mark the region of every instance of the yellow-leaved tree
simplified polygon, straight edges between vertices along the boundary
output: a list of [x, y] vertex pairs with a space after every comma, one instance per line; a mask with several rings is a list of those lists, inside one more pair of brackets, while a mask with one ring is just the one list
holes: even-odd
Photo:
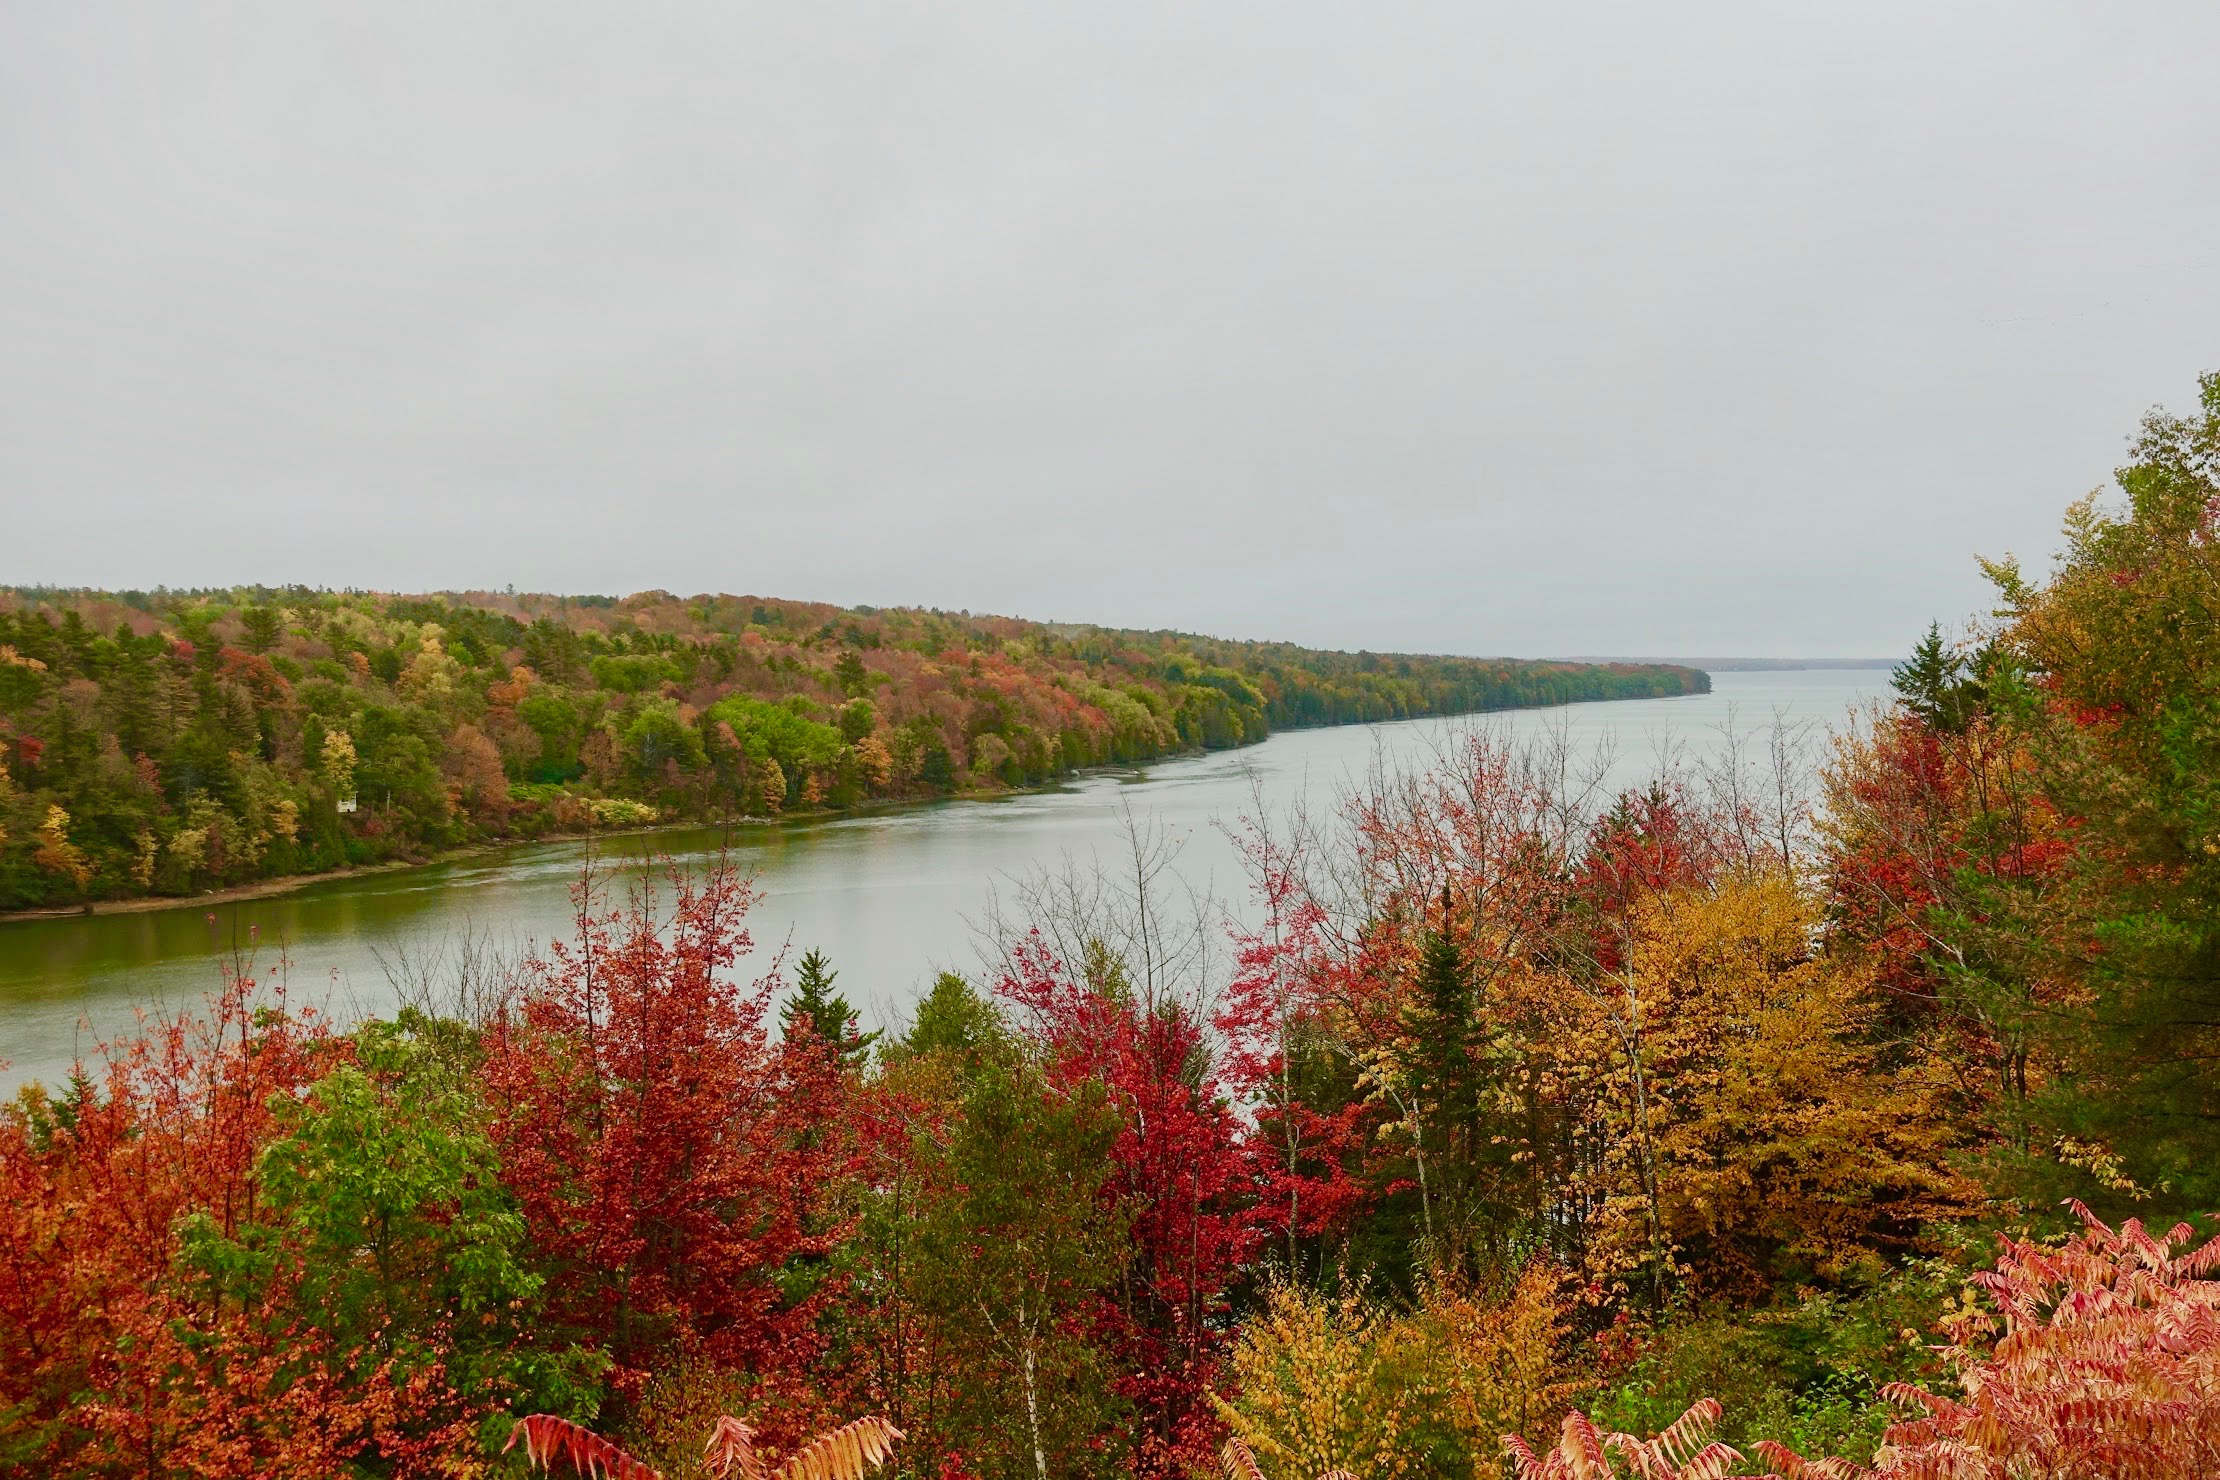
[[70, 814], [59, 805], [48, 805], [44, 819], [36, 835], [38, 844], [33, 861], [40, 867], [68, 878], [76, 889], [83, 890], [93, 877], [94, 867], [82, 850], [69, 838]]
[[1820, 916], [1811, 894], [1785, 869], [1731, 870], [1710, 883], [1661, 892], [1634, 907], [1619, 991], [1566, 993], [1585, 1008], [1562, 1069], [1599, 1071], [1603, 1146], [1589, 1256], [1600, 1273], [1623, 1276], [1661, 1253], [1676, 1274], [1715, 1294], [1756, 1295], [1784, 1275], [1837, 1275], [1872, 1250], [1911, 1242], [1921, 1224], [1962, 1207], [1960, 1186], [1941, 1168], [1951, 1135], [1936, 1079], [1916, 1056], [1899, 1061], [1864, 1029], [1874, 1018], [1866, 969], [1816, 953]]

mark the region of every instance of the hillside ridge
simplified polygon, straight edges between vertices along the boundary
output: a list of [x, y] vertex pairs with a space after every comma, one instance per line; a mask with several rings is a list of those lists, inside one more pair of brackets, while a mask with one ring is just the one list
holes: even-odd
[[852, 606], [730, 594], [385, 593], [263, 586], [155, 592], [0, 586], [0, 909], [42, 908], [236, 887], [262, 879], [419, 858], [467, 844], [669, 821], [714, 821], [1036, 785], [1083, 768], [1256, 743], [1278, 729], [1706, 691], [1710, 679], [1693, 667], [1356, 652], [925, 609]]

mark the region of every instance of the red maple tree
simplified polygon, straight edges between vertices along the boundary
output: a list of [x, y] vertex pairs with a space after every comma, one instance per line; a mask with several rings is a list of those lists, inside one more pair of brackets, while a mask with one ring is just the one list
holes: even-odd
[[729, 970], [753, 945], [741, 921], [756, 896], [753, 884], [722, 859], [698, 875], [670, 872], [667, 911], [656, 888], [643, 884], [624, 908], [604, 908], [592, 878], [576, 887], [576, 939], [535, 964], [533, 985], [491, 1028], [484, 1081], [505, 1171], [549, 1275], [553, 1317], [610, 1352], [614, 1390], [636, 1396], [660, 1360], [678, 1351], [760, 1374], [772, 1399], [823, 1350], [816, 1322], [829, 1290], [809, 1277], [843, 1231], [828, 1215], [824, 1196], [855, 1156], [843, 1123], [844, 1082], [832, 1056], [771, 1040], [765, 1023], [774, 978], [743, 988]]

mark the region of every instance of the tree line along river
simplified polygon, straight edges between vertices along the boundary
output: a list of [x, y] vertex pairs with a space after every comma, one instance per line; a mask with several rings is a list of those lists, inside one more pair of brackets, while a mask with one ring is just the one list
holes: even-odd
[[55, 1082], [104, 1038], [131, 1030], [135, 1012], [188, 1010], [219, 982], [222, 962], [248, 952], [265, 982], [282, 971], [292, 997], [346, 1017], [392, 1009], [396, 961], [453, 960], [464, 938], [511, 952], [567, 933], [570, 890], [591, 848], [607, 863], [636, 868], [646, 847], [683, 862], [726, 846], [761, 878], [762, 896], [748, 920], [758, 949], [739, 969], [760, 972], [780, 945], [824, 951], [871, 1027], [897, 1021], [937, 970], [977, 968], [979, 922], [993, 894], [1034, 869], [1118, 855], [1127, 813], [1181, 842], [1177, 872], [1238, 916], [1247, 906], [1238, 855], [1219, 825], [1237, 823], [1261, 799], [1272, 809], [1303, 798], [1317, 812], [1375, 759], [1419, 760], [1447, 729], [1478, 723], [1529, 737], [1560, 725], [1580, 751], [1613, 748], [1613, 785], [1638, 785], [1669, 749], [1691, 759], [1718, 752], [1729, 725], [1760, 740], [1778, 715], [1814, 741], [1887, 690], [1885, 671], [1858, 669], [1715, 673], [1712, 693], [1489, 714], [1466, 721], [1433, 719], [1283, 732], [1254, 747], [1176, 759], [1133, 772], [1095, 773], [1053, 790], [835, 817], [510, 848], [419, 868], [314, 882], [285, 893], [219, 904], [186, 900], [160, 911], [0, 921], [0, 1093], [35, 1078]]

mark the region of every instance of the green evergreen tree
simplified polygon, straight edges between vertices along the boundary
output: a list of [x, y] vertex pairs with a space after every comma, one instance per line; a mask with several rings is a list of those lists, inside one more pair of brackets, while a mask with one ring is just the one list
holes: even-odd
[[1440, 902], [1442, 925], [1423, 934], [1414, 976], [1413, 1011], [1407, 1024], [1415, 1040], [1411, 1071], [1431, 1183], [1433, 1247], [1426, 1256], [1439, 1264], [1477, 1272], [1507, 1254], [1531, 1229], [1535, 1210], [1520, 1188], [1528, 1172], [1517, 1164], [1511, 1151], [1522, 1139], [1517, 1086], [1505, 1080], [1511, 1069], [1493, 1031], [1470, 962], [1448, 925], [1456, 915], [1455, 900], [1445, 891]]
[[282, 621], [278, 609], [264, 605], [255, 605], [243, 609], [240, 614], [244, 630], [242, 644], [248, 652], [258, 654], [269, 653], [282, 635]]
[[957, 973], [942, 971], [918, 1006], [911, 1030], [899, 1040], [899, 1049], [910, 1055], [949, 1051], [971, 1064], [1002, 1041], [1004, 1034], [995, 1006]]
[[2036, 1016], [2038, 1062], [2054, 1066], [2035, 1092], [2046, 1141], [2103, 1148], [2082, 1185], [2039, 1188], [2028, 1200], [2076, 1192], [2108, 1215], [2158, 1219], [2210, 1212], [2220, 1191], [2220, 925], [2220, 685], [2220, 595], [2215, 592], [2209, 540], [2220, 493], [2220, 375], [2203, 377], [2199, 410], [2185, 417], [2153, 412], [2118, 479], [2124, 505], [2100, 506], [2093, 496], [2068, 512], [2065, 548], [2044, 585], [2030, 586], [2009, 563], [1990, 568], [2011, 619], [2000, 637], [2011, 661], [1997, 670], [1998, 711], [2026, 749], [2046, 803], [2067, 820], [2065, 876], [2018, 933], [2033, 947], [2019, 973], [2031, 995], [2049, 981], [2071, 982], [2073, 995]]
[[1423, 938], [1417, 972], [1417, 995], [1420, 1006], [1420, 1093], [1428, 1105], [1435, 1143], [1443, 1153], [1454, 1156], [1469, 1130], [1475, 1107], [1470, 1048], [1471, 1028], [1470, 995], [1461, 954], [1455, 942], [1441, 931], [1429, 931]]
[[1891, 684], [1904, 706], [1934, 731], [1953, 734], [1962, 732], [1983, 706], [1986, 696], [1982, 679], [1987, 652], [1974, 662], [1948, 650], [1939, 623], [1931, 623], [1928, 633], [1919, 642], [1906, 662], [1892, 669]]
[[804, 1027], [827, 1043], [835, 1045], [844, 1063], [861, 1063], [880, 1036], [879, 1032], [858, 1033], [858, 1012], [835, 989], [837, 975], [822, 952], [813, 948], [799, 961], [795, 992], [781, 1008], [782, 1027], [789, 1037]]
[[1415, 981], [1413, 1088], [1417, 1096], [1424, 1148], [1431, 1170], [1435, 1248], [1429, 1253], [1433, 1259], [1454, 1258], [1472, 1241], [1475, 1122], [1478, 1106], [1473, 1049], [1474, 1028], [1470, 987], [1463, 957], [1454, 940], [1442, 930], [1430, 930], [1422, 937]]

